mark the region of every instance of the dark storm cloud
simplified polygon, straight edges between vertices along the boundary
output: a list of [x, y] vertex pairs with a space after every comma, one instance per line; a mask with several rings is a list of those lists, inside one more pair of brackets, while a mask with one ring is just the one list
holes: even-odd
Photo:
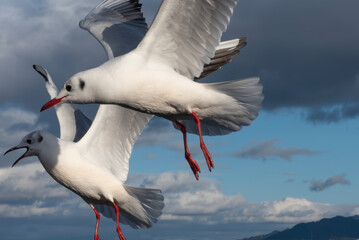
[[[224, 39], [248, 36], [248, 44], [234, 61], [218, 73], [210, 77], [207, 81], [234, 79], [259, 75], [264, 86], [264, 110], [292, 107], [301, 107], [308, 110], [307, 120], [328, 122], [357, 117], [359, 111], [356, 107], [359, 103], [358, 93], [359, 88], [357, 63], [359, 62], [359, 31], [359, 17], [356, 10], [359, 6], [359, 2], [354, 0], [342, 1], [337, 0], [325, 1], [250, 0], [242, 0], [238, 4]], [[58, 85], [62, 85], [65, 80], [76, 72], [98, 65], [106, 59], [104, 51], [92, 36], [78, 28], [78, 23], [98, 1], [76, 2], [66, 0], [55, 4], [44, 1], [36, 1], [36, 6], [30, 1], [20, 1], [24, 4], [15, 4], [11, 1], [5, 1], [0, 12], [3, 35], [1, 42], [3, 51], [0, 55], [0, 69], [2, 76], [0, 91], [0, 102], [15, 102], [37, 111], [47, 97], [41, 86], [41, 80], [31, 68], [32, 64], [41, 64], [48, 68]], [[155, 1], [150, 3], [144, 3], [145, 16], [151, 21], [161, 1]], [[335, 104], [343, 106], [336, 111], [326, 110]]]
[[335, 185], [350, 185], [350, 181], [346, 179], [346, 178], [345, 174], [341, 174], [329, 178], [323, 181], [324, 180], [312, 180], [310, 188], [311, 192], [312, 191], [318, 192], [326, 190], [326, 189]]
[[276, 144], [280, 140], [275, 139], [271, 140], [253, 143], [245, 147], [238, 153], [234, 154], [237, 158], [252, 158], [257, 159], [266, 160], [274, 158], [280, 158], [287, 161], [291, 161], [294, 156], [304, 155], [308, 156], [313, 155], [319, 153], [306, 148], [286, 147], [281, 147]]
[[[237, 58], [214, 77], [210, 80], [231, 79], [253, 76], [260, 76], [264, 87], [264, 109], [270, 111], [278, 108], [299, 107], [312, 111], [318, 109], [327, 114], [322, 114], [320, 118], [314, 119], [320, 121], [331, 121], [333, 114], [325, 109], [337, 104], [344, 106], [339, 111], [340, 119], [357, 117], [359, 109], [352, 109], [351, 115], [341, 111], [359, 102], [358, 68], [359, 56], [359, 47], [357, 43], [359, 39], [359, 17], [356, 10], [359, 6], [359, 2], [354, 0], [346, 1], [292, 1], [274, 0], [270, 1], [260, 0], [257, 1], [240, 1], [231, 22], [229, 32], [224, 35], [227, 39], [240, 36], [248, 36], [248, 44]], [[312, 116], [308, 116], [307, 120], [312, 120]]]
[[345, 104], [337, 105], [330, 107], [315, 107], [311, 108], [308, 112], [308, 115], [306, 116], [307, 120], [314, 122], [320, 122], [335, 123], [348, 118], [354, 118], [358, 116], [359, 114], [359, 103], [354, 102], [350, 102]]
[[[0, 40], [2, 50], [0, 54], [0, 70], [2, 74], [2, 79], [0, 82], [0, 103], [7, 102], [17, 103], [37, 112], [44, 100], [48, 98], [46, 92], [43, 87], [42, 79], [32, 68], [32, 64], [40, 64], [46, 67], [52, 75], [56, 83], [61, 86], [65, 80], [73, 74], [92, 65], [95, 66], [105, 59], [105, 55], [99, 44], [86, 32], [78, 28], [78, 21], [94, 6], [97, 1], [91, 0], [92, 4], [87, 2], [83, 3], [73, 2], [67, 0], [50, 4], [46, 1], [36, 1], [35, 5], [33, 1], [21, 1], [25, 4], [11, 4], [9, 0], [3, 4], [0, 13], [1, 27], [4, 34]], [[33, 10], [36, 7], [37, 11]]]

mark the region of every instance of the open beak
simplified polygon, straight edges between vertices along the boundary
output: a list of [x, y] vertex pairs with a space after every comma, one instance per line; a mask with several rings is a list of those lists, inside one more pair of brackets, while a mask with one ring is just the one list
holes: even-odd
[[41, 112], [49, 108], [50, 108], [55, 105], [59, 103], [61, 103], [62, 99], [63, 99], [67, 96], [63, 96], [65, 97], [62, 97], [58, 99], [55, 98], [49, 101], [41, 108], [40, 112]]
[[14, 167], [21, 159], [25, 157], [26, 153], [29, 151], [29, 147], [21, 147], [15, 146], [17, 147], [14, 147], [6, 151], [4, 155], [6, 155], [6, 154], [15, 150], [16, 150], [20, 149], [25, 148], [27, 149], [25, 153], [13, 163], [12, 167]]

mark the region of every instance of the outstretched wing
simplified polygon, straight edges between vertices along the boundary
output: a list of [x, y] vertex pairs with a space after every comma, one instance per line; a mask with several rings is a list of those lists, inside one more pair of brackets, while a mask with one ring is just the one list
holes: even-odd
[[129, 167], [129, 159], [135, 142], [148, 122], [153, 117], [150, 115], [127, 109], [121, 107], [116, 105], [101, 105], [98, 111], [91, 127], [85, 135], [77, 144], [82, 150], [83, 156], [91, 162], [99, 167], [107, 170], [117, 177], [120, 181], [124, 182], [127, 178]]
[[226, 29], [233, 12], [233, 9], [236, 5], [238, 0], [164, 0], [156, 17], [150, 29], [136, 50], [145, 53], [146, 58], [156, 57], [154, 58], [159, 59], [179, 73], [191, 79], [198, 77], [202, 74], [204, 64], [208, 64], [214, 55], [216, 47], [219, 45], [222, 34]]
[[[76, 142], [83, 137], [91, 125], [91, 120], [86, 117], [81, 111], [77, 109], [71, 104], [64, 103], [55, 106], [55, 109], [59, 124], [60, 130], [60, 139], [68, 141], [74, 141]], [[41, 66], [37, 65], [33, 65], [33, 67], [45, 80], [45, 85], [48, 92], [51, 98], [56, 97], [58, 93], [58, 89], [54, 83], [50, 75], [46, 69]]]
[[[116, 176], [120, 181], [124, 182], [127, 178], [129, 167], [129, 159], [135, 142], [152, 116], [115, 105], [100, 105], [93, 123], [87, 134], [80, 140], [79, 145], [83, 150], [85, 157], [94, 164], [109, 171]], [[139, 43], [147, 31], [147, 25], [141, 11], [141, 4], [136, 0], [105, 0], [95, 7], [80, 23], [80, 27], [90, 32], [101, 44], [104, 48], [107, 54], [109, 59], [122, 55], [136, 48]]]
[[146, 33], [148, 28], [144, 17], [141, 11], [141, 4], [139, 4], [138, 0], [105, 0], [98, 5], [79, 23], [80, 27], [88, 31], [101, 43], [110, 59], [117, 56], [122, 55], [136, 48], [138, 44], [142, 39]]

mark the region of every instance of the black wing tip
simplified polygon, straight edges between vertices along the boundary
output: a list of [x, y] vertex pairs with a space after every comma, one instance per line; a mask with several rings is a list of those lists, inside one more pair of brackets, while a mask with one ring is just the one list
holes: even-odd
[[85, 19], [83, 19], [79, 21], [79, 27], [84, 30], [88, 30], [87, 29], [85, 25]]
[[237, 39], [240, 41], [247, 41], [247, 37], [241, 37]]
[[49, 81], [48, 78], [46, 71], [42, 66], [34, 64], [33, 67], [33, 69], [39, 73], [45, 80], [47, 82]]

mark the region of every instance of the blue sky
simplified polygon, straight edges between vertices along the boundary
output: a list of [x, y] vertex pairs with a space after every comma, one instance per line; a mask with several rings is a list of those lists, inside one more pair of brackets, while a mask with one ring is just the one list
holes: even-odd
[[[352, 0], [343, 1], [335, 0], [299, 1], [283, 0], [241, 0], [238, 5], [227, 31], [223, 36], [224, 40], [246, 36], [249, 43], [230, 64], [208, 78], [207, 82], [231, 80], [255, 76], [259, 76], [264, 87], [265, 100], [259, 116], [251, 126], [226, 136], [204, 138], [215, 161], [215, 170], [209, 174], [199, 149], [197, 136], [190, 136], [190, 149], [202, 168], [199, 182], [195, 180], [183, 156], [182, 135], [174, 130], [168, 121], [157, 119], [151, 122], [137, 143], [131, 158], [128, 185], [161, 188], [166, 198], [163, 216], [150, 230], [135, 230], [125, 227], [125, 236], [130, 239], [236, 239], [283, 229], [303, 221], [313, 221], [325, 217], [359, 214], [357, 138], [359, 127], [359, 69], [358, 1]], [[0, 37], [0, 73], [0, 152], [17, 144], [31, 130], [44, 129], [58, 135], [58, 124], [53, 110], [39, 113], [39, 109], [48, 99], [41, 77], [32, 69], [32, 64], [39, 64], [47, 68], [60, 87], [73, 73], [100, 65], [106, 58], [105, 52], [92, 36], [78, 27], [78, 22], [97, 4], [96, 0], [77, 1], [21, 0], [17, 1], [3, 0], [0, 12], [0, 26], [2, 30]], [[4, 239], [59, 239], [67, 238], [92, 239], [95, 222], [94, 213], [81, 199], [60, 186], [49, 177], [35, 158], [28, 158], [14, 168], [9, 168], [18, 155], [14, 153], [0, 159], [0, 229]], [[115, 239], [115, 230], [113, 221], [102, 218], [100, 233], [101, 239]], [[150, 24], [161, 0], [144, 1], [143, 11]], [[97, 106], [80, 106], [88, 116], [94, 116]]]

